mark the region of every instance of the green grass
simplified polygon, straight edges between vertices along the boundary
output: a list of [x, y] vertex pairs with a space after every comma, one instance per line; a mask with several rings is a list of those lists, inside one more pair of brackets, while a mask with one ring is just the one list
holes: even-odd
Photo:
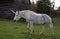
[[60, 39], [60, 19], [56, 18], [54, 18], [54, 30], [55, 34], [52, 38], [52, 36], [50, 36], [50, 32], [48, 26], [44, 35], [39, 36], [39, 32], [40, 33], [42, 29], [42, 25], [34, 25], [34, 27], [35, 33], [32, 35], [28, 34], [27, 25], [26, 23], [22, 23], [16, 22], [15, 23], [10, 21], [2, 20], [0, 20], [0, 39]]

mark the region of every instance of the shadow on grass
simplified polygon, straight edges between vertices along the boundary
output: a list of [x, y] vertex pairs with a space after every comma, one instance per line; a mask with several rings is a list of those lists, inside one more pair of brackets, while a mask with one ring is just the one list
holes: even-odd
[[25, 35], [20, 37], [27, 39], [56, 39], [56, 37], [54, 36], [42, 35], [37, 35], [35, 34], [31, 35], [27, 33], [21, 32], [23, 33], [20, 33]]

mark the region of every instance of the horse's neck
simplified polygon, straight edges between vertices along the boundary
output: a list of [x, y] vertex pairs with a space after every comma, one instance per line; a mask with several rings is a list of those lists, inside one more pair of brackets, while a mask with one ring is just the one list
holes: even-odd
[[20, 11], [20, 16], [21, 18], [25, 18], [25, 13], [22, 11]]

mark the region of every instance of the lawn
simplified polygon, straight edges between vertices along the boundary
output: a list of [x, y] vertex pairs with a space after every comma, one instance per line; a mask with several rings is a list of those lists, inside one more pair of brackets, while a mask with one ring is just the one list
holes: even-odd
[[59, 18], [55, 18], [53, 19], [54, 21], [54, 29], [55, 35], [54, 36], [50, 36], [50, 32], [48, 26], [44, 35], [39, 36], [39, 31], [40, 33], [42, 29], [42, 25], [34, 25], [34, 27], [35, 33], [32, 35], [28, 34], [28, 31], [26, 25], [27, 27], [27, 24], [22, 22], [23, 23], [19, 22], [15, 22], [15, 23], [8, 20], [9, 21], [5, 20], [0, 20], [0, 39], [60, 39], [60, 19]]

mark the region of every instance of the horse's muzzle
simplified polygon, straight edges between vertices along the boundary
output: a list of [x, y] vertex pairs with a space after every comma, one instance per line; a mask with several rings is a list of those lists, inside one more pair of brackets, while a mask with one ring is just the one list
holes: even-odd
[[16, 20], [13, 20], [13, 22], [16, 22]]

